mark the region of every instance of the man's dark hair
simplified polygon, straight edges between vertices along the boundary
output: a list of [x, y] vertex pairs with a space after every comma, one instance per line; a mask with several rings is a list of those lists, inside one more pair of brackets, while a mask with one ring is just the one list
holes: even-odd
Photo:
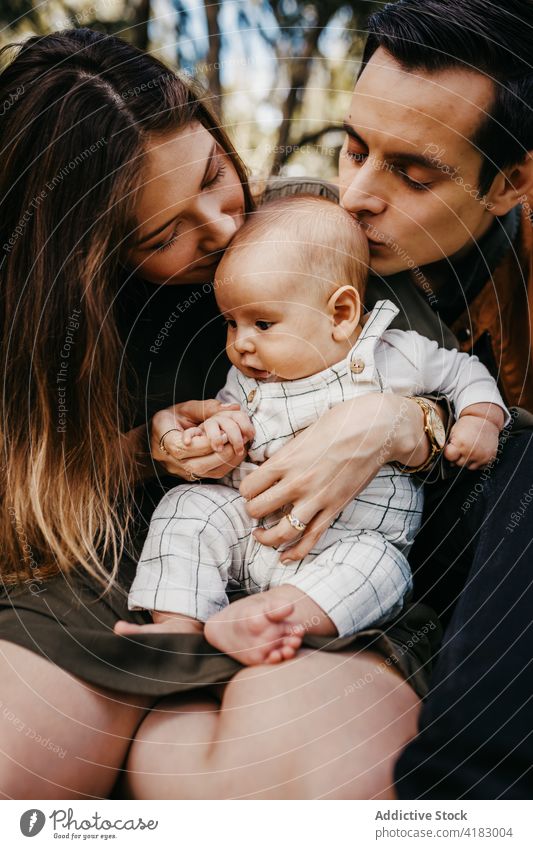
[[493, 0], [400, 0], [385, 6], [370, 17], [367, 28], [368, 34], [361, 71], [377, 49], [382, 46], [405, 70], [435, 72], [455, 67], [462, 67], [481, 72], [494, 81], [494, 97], [490, 113], [483, 119], [471, 140], [484, 157], [479, 179], [481, 192], [487, 192], [498, 171], [522, 162], [533, 147], [533, 0], [507, 0], [501, 5]]

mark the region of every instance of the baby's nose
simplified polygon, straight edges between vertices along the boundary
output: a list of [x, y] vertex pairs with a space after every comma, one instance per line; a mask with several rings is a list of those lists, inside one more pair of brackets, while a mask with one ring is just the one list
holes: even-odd
[[255, 350], [255, 347], [252, 336], [250, 334], [242, 333], [236, 336], [234, 344], [237, 352], [242, 354], [252, 352]]

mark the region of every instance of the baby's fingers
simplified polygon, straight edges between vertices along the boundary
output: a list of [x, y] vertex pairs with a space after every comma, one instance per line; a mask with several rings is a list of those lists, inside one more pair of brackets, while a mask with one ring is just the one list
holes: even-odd
[[460, 458], [462, 453], [460, 448], [452, 442], [450, 440], [445, 447], [444, 451], [444, 455], [447, 460], [452, 463], [456, 463]]
[[205, 421], [204, 424], [205, 433], [209, 440], [214, 452], [221, 451], [224, 446], [228, 441], [227, 437], [220, 426], [218, 418], [213, 418]]
[[218, 416], [218, 422], [222, 431], [226, 436], [236, 454], [244, 454], [244, 439], [239, 424], [234, 421], [233, 418]]
[[192, 444], [193, 438], [197, 436], [203, 436], [204, 432], [201, 427], [192, 427], [187, 429], [183, 432], [182, 439], [183, 444], [188, 447]]

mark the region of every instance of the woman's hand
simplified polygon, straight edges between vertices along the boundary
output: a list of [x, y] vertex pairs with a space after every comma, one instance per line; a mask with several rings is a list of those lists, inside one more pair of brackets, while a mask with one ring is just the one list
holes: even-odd
[[309, 553], [320, 537], [347, 503], [368, 485], [383, 465], [394, 460], [406, 465], [420, 466], [429, 456], [429, 442], [423, 427], [424, 417], [419, 405], [410, 399], [392, 394], [372, 393], [335, 406], [278, 452], [242, 482], [239, 492], [248, 500], [247, 509], [251, 517], [258, 519], [289, 505], [292, 515], [308, 526], [303, 534], [293, 528], [285, 517], [271, 529], [257, 529], [254, 534], [260, 543], [277, 547], [297, 539], [294, 545], [284, 550], [281, 556], [282, 562], [301, 559]]
[[[206, 477], [213, 478], [221, 478], [242, 462], [245, 452], [245, 446], [236, 452], [229, 441], [214, 453], [207, 436], [195, 436], [189, 446], [184, 445], [182, 437], [185, 430], [195, 427], [210, 417], [223, 411], [236, 411], [232, 414], [238, 416], [239, 404], [225, 405], [216, 400], [185, 402], [160, 411], [153, 416], [150, 441], [152, 458], [163, 466], [167, 473], [189, 479]], [[160, 440], [165, 435], [164, 444], [165, 452], [160, 448]], [[245, 413], [241, 413], [243, 420], [243, 428], [246, 428], [245, 419], [249, 421]]]

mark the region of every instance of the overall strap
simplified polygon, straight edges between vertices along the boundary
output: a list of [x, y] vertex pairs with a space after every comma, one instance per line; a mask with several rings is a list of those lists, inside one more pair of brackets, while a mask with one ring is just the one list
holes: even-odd
[[354, 383], [378, 383], [381, 387], [381, 381], [375, 365], [375, 351], [383, 335], [399, 311], [398, 307], [388, 300], [380, 300], [376, 304], [367, 319], [359, 338], [349, 353], [346, 361], [348, 373]]

